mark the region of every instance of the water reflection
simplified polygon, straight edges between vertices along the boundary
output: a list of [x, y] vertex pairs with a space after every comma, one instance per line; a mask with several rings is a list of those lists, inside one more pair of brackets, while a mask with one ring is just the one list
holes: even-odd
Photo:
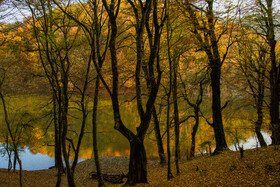
[[[251, 136], [250, 138], [245, 141], [247, 142], [241, 142], [240, 145], [241, 147], [243, 144], [243, 148], [246, 149], [252, 149], [258, 147], [256, 146], [260, 147], [260, 146], [257, 140], [256, 136]], [[265, 132], [262, 131], [262, 134], [266, 143], [268, 144], [266, 145], [270, 145], [271, 144], [271, 140], [270, 135], [269, 133]], [[234, 145], [232, 145], [228, 148], [231, 150], [236, 151], [236, 146]]]
[[[35, 170], [48, 169], [49, 167], [54, 165], [54, 158], [53, 158], [46, 154], [36, 153], [37, 154], [32, 153], [28, 147], [25, 147], [20, 153], [20, 158], [22, 162], [22, 166], [24, 170]], [[8, 156], [6, 155], [2, 155], [2, 157], [0, 157], [0, 168], [7, 168], [8, 166]], [[17, 165], [17, 169], [19, 169], [19, 165]], [[2, 144], [0, 144], [0, 147], [2, 147]], [[13, 158], [13, 154], [11, 158], [12, 160]]]
[[[20, 154], [24, 170], [33, 170], [46, 169], [54, 165], [54, 152], [53, 147], [54, 133], [53, 127], [49, 126], [46, 132], [48, 124], [42, 117], [41, 121], [37, 121], [31, 125], [34, 127], [32, 131], [26, 131], [26, 134], [22, 134], [20, 145], [23, 146], [23, 150]], [[129, 156], [129, 142], [120, 133], [113, 128], [114, 125], [111, 105], [111, 101], [105, 99], [101, 101], [97, 120], [98, 124], [98, 147], [100, 156]], [[243, 144], [245, 149], [256, 148], [256, 142], [253, 124], [250, 120], [254, 118], [254, 111], [242, 111], [234, 117], [232, 113], [224, 115], [226, 138], [231, 150], [235, 150], [235, 145], [237, 138], [241, 145]], [[203, 145], [208, 141], [211, 145], [211, 149], [215, 146], [213, 129], [202, 119], [196, 137], [196, 152], [205, 151]], [[137, 108], [135, 103], [122, 103], [121, 109], [123, 120], [129, 129], [135, 132], [136, 127], [139, 123], [139, 118], [137, 114]], [[181, 125], [180, 143], [181, 153], [183, 157], [189, 152], [192, 127], [194, 123], [191, 120]], [[92, 151], [91, 120], [88, 119], [87, 124], [85, 137], [84, 137], [79, 155], [81, 159], [87, 159], [92, 158]], [[153, 125], [150, 125], [145, 141], [146, 152], [149, 159], [158, 159], [157, 146], [153, 130]], [[72, 138], [74, 142], [77, 141], [77, 135], [75, 132], [79, 131], [81, 122], [78, 117], [80, 116], [79, 111], [70, 110], [71, 117], [69, 117], [69, 132], [68, 137]], [[31, 116], [41, 116], [50, 109], [40, 110], [35, 110], [35, 106], [29, 106], [30, 110]], [[0, 156], [0, 168], [7, 168], [9, 158]], [[162, 133], [166, 132], [164, 114], [161, 118], [161, 127]], [[171, 131], [171, 149], [174, 153], [174, 133]], [[263, 132], [267, 144], [271, 144], [270, 140], [269, 133]], [[30, 105], [36, 105], [44, 99], [37, 97], [38, 102], [30, 102]], [[185, 112], [180, 114], [181, 118], [190, 114]], [[166, 144], [166, 135], [162, 139], [165, 146]], [[0, 143], [6, 141], [2, 138], [2, 134], [0, 137]], [[1, 125], [0, 132], [6, 132]], [[205, 105], [205, 110], [204, 114], [207, 115], [207, 108]], [[182, 107], [181, 111], [185, 111]], [[163, 147], [166, 151], [166, 146]]]
[[[21, 153], [20, 151], [20, 157], [22, 161], [22, 165], [24, 170], [36, 170], [47, 169], [52, 166], [54, 166], [54, 158], [46, 154], [36, 153], [32, 153], [28, 147], [25, 147]], [[110, 148], [106, 151], [101, 154], [101, 156], [129, 156], [129, 151], [128, 147], [122, 152], [118, 151], [114, 151]], [[257, 143], [256, 136], [252, 136], [244, 142], [240, 141], [240, 145], [243, 145], [244, 149], [249, 149], [256, 148]], [[1, 157], [0, 158], [0, 168], [7, 168], [8, 162], [8, 158], [7, 156], [3, 156]], [[92, 154], [92, 150], [93, 149], [90, 148], [86, 149], [82, 149], [81, 151], [81, 155], [87, 156]], [[262, 132], [267, 145], [271, 144], [270, 134], [265, 132]], [[236, 145], [232, 145], [228, 147], [231, 150], [236, 151]], [[91, 158], [91, 156], [87, 157], [85, 157], [78, 160], [80, 161]], [[149, 154], [151, 159], [152, 155], [148, 153], [148, 156]], [[156, 153], [155, 149], [154, 151], [153, 149], [153, 153]], [[150, 153], [150, 149], [148, 145], [149, 151]], [[155, 154], [154, 157], [158, 156]], [[1, 148], [2, 144], [0, 144]], [[19, 168], [19, 166], [16, 167]]]

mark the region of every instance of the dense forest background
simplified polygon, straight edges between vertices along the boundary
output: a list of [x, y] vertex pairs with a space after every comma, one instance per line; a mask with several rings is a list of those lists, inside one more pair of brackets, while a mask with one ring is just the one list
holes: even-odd
[[[243, 135], [242, 128], [255, 133], [260, 146], [267, 146], [262, 134], [261, 128], [270, 133], [273, 145], [280, 145], [279, 97], [280, 91], [280, 46], [279, 42], [280, 2], [275, 0], [248, 0], [224, 1], [204, 0], [170, 1], [147, 0], [103, 1], [39, 0], [8, 1], [0, 0], [0, 84], [1, 114], [0, 139], [8, 155], [14, 152], [15, 162], [21, 162], [18, 152], [28, 141], [29, 145], [39, 144], [37, 140], [45, 136], [48, 137], [43, 146], [54, 147], [55, 165], [58, 169], [57, 186], [60, 185], [61, 173], [66, 172], [69, 186], [75, 186], [74, 173], [78, 160], [81, 147], [84, 143], [92, 147], [100, 186], [104, 184], [100, 169], [98, 151], [98, 138], [100, 130], [117, 129], [116, 137], [127, 139], [130, 147], [130, 159], [127, 185], [133, 185], [137, 183], [147, 182], [147, 156], [144, 142], [152, 137], [156, 142], [160, 164], [171, 164], [170, 158], [174, 156], [177, 174], [181, 173], [178, 160], [184, 155], [190, 159], [203, 148], [214, 155], [228, 149], [229, 144], [235, 144], [237, 150], [242, 148], [239, 143]], [[168, 167], [168, 179], [174, 176]], [[103, 112], [104, 107], [111, 111], [110, 115]], [[111, 123], [110, 128], [105, 123]], [[196, 138], [197, 132], [201, 138]]]

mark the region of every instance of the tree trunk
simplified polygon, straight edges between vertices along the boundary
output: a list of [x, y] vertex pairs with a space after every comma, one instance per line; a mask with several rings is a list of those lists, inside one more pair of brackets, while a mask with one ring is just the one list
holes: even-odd
[[92, 127], [93, 145], [94, 159], [97, 173], [98, 181], [98, 186], [104, 186], [104, 182], [101, 170], [98, 153], [97, 142], [97, 125], [96, 121], [98, 100], [99, 88], [99, 77], [97, 77], [96, 81], [94, 97], [93, 113], [92, 116]]
[[[14, 168], [13, 166], [13, 172], [17, 171], [16, 170], [16, 165], [17, 161], [15, 152], [17, 151], [14, 150], [14, 160], [13, 164]], [[18, 149], [15, 147], [14, 147], [14, 149]]]
[[173, 111], [174, 116], [175, 134], [175, 162], [177, 175], [179, 175], [180, 171], [179, 167], [180, 149], [180, 135], [179, 118], [178, 104], [177, 89], [177, 66], [178, 66], [176, 61], [174, 61], [172, 67], [173, 74], [172, 81], [172, 87], [173, 103], [173, 107], [174, 113]]
[[171, 171], [171, 158], [170, 143], [170, 122], [169, 117], [170, 105], [169, 101], [170, 93], [168, 96], [167, 112], [167, 120], [166, 124], [167, 128], [166, 126], [167, 136], [167, 156], [168, 160], [167, 165], [168, 163], [167, 173], [168, 171], [167, 175], [167, 179], [169, 180], [174, 177]]
[[272, 144], [275, 145], [280, 145], [280, 128], [279, 109], [279, 74], [276, 63], [276, 59], [275, 50], [276, 42], [273, 37], [273, 41], [270, 41], [270, 49], [271, 47], [270, 54], [271, 62], [270, 81], [270, 88], [271, 96], [270, 101], [271, 99], [270, 106], [270, 112], [271, 122], [272, 134], [271, 139], [272, 137]]
[[23, 186], [22, 181], [22, 163], [19, 157], [18, 150], [15, 151], [15, 156], [19, 164], [20, 172], [19, 177], [20, 175], [20, 187], [22, 187]]
[[74, 180], [74, 171], [72, 171], [69, 160], [69, 156], [67, 150], [66, 139], [68, 128], [68, 117], [67, 119], [68, 111], [68, 103], [69, 105], [68, 96], [68, 79], [66, 75], [64, 73], [62, 76], [63, 87], [62, 88], [62, 97], [61, 102], [62, 100], [61, 107], [61, 115], [62, 133], [62, 149], [64, 160], [66, 165], [66, 169], [68, 185], [70, 187], [74, 187], [76, 186]]
[[270, 81], [270, 91], [271, 95], [270, 102], [270, 113], [271, 123], [272, 135], [271, 137], [272, 141], [272, 145], [280, 145], [280, 128], [279, 109], [279, 73], [277, 69], [276, 63], [276, 59], [275, 52], [276, 41], [272, 41], [270, 45], [271, 49], [270, 51], [271, 61]]
[[190, 156], [193, 157], [195, 156], [195, 137], [198, 129], [199, 123], [199, 116], [198, 109], [196, 106], [195, 111], [195, 125], [193, 127], [191, 135], [192, 137], [191, 136], [192, 141], [191, 144], [191, 149]]
[[258, 96], [256, 97], [257, 105], [257, 116], [258, 118], [256, 123], [255, 124], [255, 131], [259, 142], [261, 146], [262, 147], [266, 147], [267, 145], [263, 137], [261, 132], [261, 128], [263, 121], [263, 110], [262, 112], [263, 107], [264, 93], [264, 85], [263, 81], [258, 83]]
[[58, 170], [57, 174], [57, 178], [56, 187], [59, 187], [61, 182], [61, 173], [62, 173], [66, 172], [64, 170], [62, 158], [61, 145], [61, 128], [58, 128], [62, 125], [58, 123], [58, 120], [57, 115], [59, 115], [57, 109], [57, 102], [55, 94], [57, 93], [53, 93], [53, 105], [54, 109], [53, 114], [55, 116], [53, 116], [55, 132], [55, 166]]
[[70, 187], [74, 187], [76, 186], [74, 182], [74, 173], [72, 172], [69, 160], [69, 156], [67, 151], [66, 140], [66, 135], [65, 131], [67, 131], [67, 126], [65, 129], [65, 125], [64, 123], [64, 127], [62, 135], [62, 145], [63, 155], [65, 162], [66, 166], [66, 170], [68, 185]]
[[8, 155], [8, 172], [11, 170], [13, 165], [12, 166], [11, 156], [12, 152], [9, 148], [10, 144], [9, 143], [9, 136], [8, 131], [5, 139], [6, 143], [6, 147], [5, 148]]
[[208, 4], [207, 18], [209, 30], [208, 29], [210, 44], [211, 42], [210, 49], [206, 49], [206, 51], [209, 61], [211, 69], [211, 76], [212, 98], [212, 117], [213, 121], [212, 125], [214, 129], [215, 138], [216, 142], [216, 148], [214, 152], [214, 154], [215, 154], [227, 148], [227, 145], [225, 137], [222, 118], [221, 107], [221, 96], [220, 87], [221, 71], [222, 63], [219, 50], [218, 43], [215, 32], [215, 20], [214, 16], [213, 9], [214, 0], [212, 0], [207, 2]]
[[266, 20], [266, 32], [267, 41], [270, 47], [270, 58], [271, 62], [270, 79], [270, 115], [271, 125], [272, 135], [271, 137], [272, 141], [272, 145], [280, 145], [280, 129], [279, 108], [279, 89], [280, 75], [279, 77], [280, 72], [279, 63], [277, 67], [275, 50], [277, 41], [275, 39], [275, 28], [273, 14], [273, 0], [268, 0], [266, 1], [267, 7], [260, 1], [260, 5], [263, 11], [263, 15]]
[[158, 152], [160, 160], [160, 165], [162, 165], [166, 164], [166, 162], [163, 146], [160, 130], [159, 123], [155, 107], [153, 105], [153, 121], [155, 134], [157, 141]]
[[131, 186], [136, 184], [137, 183], [147, 183], [147, 161], [146, 154], [143, 141], [142, 141], [135, 137], [131, 142], [130, 140], [130, 152], [129, 171], [128, 179], [126, 183], [126, 184]]
[[[172, 91], [172, 74], [173, 76], [172, 69], [172, 63], [173, 65], [171, 58], [170, 51], [170, 47], [167, 48], [169, 48], [168, 52], [169, 64], [169, 86], [167, 94], [167, 105], [166, 122], [167, 140], [167, 180], [169, 180], [173, 178], [174, 177], [171, 170], [171, 158], [170, 141], [170, 99]], [[169, 27], [169, 20], [167, 16], [168, 23], [167, 24], [167, 31]], [[168, 47], [169, 45], [169, 38], [168, 41]], [[169, 35], [169, 32], [167, 32], [167, 35]]]
[[215, 154], [227, 148], [227, 145], [224, 132], [222, 117], [221, 110], [221, 103], [220, 84], [221, 68], [219, 62], [215, 61], [211, 63], [211, 77], [212, 97], [212, 111], [213, 125], [216, 143], [216, 150], [215, 148], [214, 154]]
[[210, 156], [212, 153], [211, 144], [209, 143], [208, 145], [209, 151]]
[[264, 139], [260, 129], [261, 129], [261, 127], [258, 123], [257, 121], [255, 128], [255, 131], [259, 142], [261, 146], [262, 147], [266, 147], [267, 145]]

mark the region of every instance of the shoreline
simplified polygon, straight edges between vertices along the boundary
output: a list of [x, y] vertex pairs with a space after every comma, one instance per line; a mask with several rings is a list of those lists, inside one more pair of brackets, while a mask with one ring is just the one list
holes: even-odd
[[[167, 178], [167, 166], [160, 167], [158, 160], [148, 160], [147, 171], [148, 169], [148, 184], [137, 184], [137, 186], [187, 186], [263, 186], [280, 186], [280, 146], [269, 146], [265, 148], [252, 149], [244, 151], [244, 158], [240, 158], [240, 152], [226, 151], [218, 155], [212, 156], [207, 155], [188, 160], [184, 159], [180, 160], [180, 175], [176, 176], [174, 163], [172, 160], [172, 170], [174, 178], [168, 181]], [[57, 177], [57, 169], [49, 169], [29, 171], [23, 170], [23, 182], [24, 186], [41, 186], [46, 187], [55, 185]], [[128, 170], [129, 157], [108, 156], [100, 157], [100, 162], [103, 174], [126, 174]], [[94, 159], [88, 159], [77, 164], [75, 172], [75, 182], [77, 186], [98, 186], [97, 180], [91, 178], [90, 173], [95, 171]], [[7, 169], [0, 169], [0, 182], [1, 186], [18, 186], [19, 178], [18, 169], [15, 173], [11, 172], [7, 172]], [[61, 187], [68, 186], [66, 174], [62, 174]], [[107, 186], [120, 186], [123, 184], [114, 184], [106, 182]]]

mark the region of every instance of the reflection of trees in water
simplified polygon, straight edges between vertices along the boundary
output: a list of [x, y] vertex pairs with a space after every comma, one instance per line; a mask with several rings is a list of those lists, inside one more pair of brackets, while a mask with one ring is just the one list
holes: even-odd
[[[26, 110], [37, 121], [32, 123], [33, 128], [22, 133], [22, 138], [21, 147], [28, 146], [32, 153], [37, 153], [46, 154], [51, 157], [54, 157], [54, 132], [51, 125], [50, 128], [47, 114], [50, 109], [46, 104], [44, 108], [40, 108], [48, 101], [47, 97], [37, 96], [14, 96], [13, 100], [17, 102], [17, 106]], [[129, 156], [129, 144], [125, 138], [120, 136], [119, 132], [113, 129], [114, 124], [111, 106], [107, 99], [100, 100], [100, 107], [97, 122], [99, 126], [98, 133], [98, 145], [100, 156]], [[225, 121], [225, 128], [227, 143], [228, 141], [230, 146], [238, 143], [236, 142], [243, 143], [249, 138], [254, 135], [254, 124], [249, 120], [254, 119], [254, 111], [244, 109], [237, 112], [225, 111], [224, 119]], [[207, 150], [209, 153], [209, 144], [213, 150], [215, 144], [214, 139], [214, 133], [211, 127], [201, 118], [201, 124], [196, 136], [196, 153]], [[180, 138], [181, 154], [182, 157], [187, 157], [190, 151], [191, 141], [191, 132], [194, 121], [190, 120], [180, 125], [181, 131]], [[135, 102], [123, 102], [121, 108], [125, 122], [132, 131], [136, 130], [135, 125], [140, 123], [137, 113], [130, 112], [136, 110]], [[92, 157], [92, 153], [91, 120], [87, 120], [86, 133], [81, 147], [80, 158], [88, 159]], [[149, 159], [158, 159], [156, 139], [151, 125], [145, 140], [146, 151]], [[73, 141], [77, 141], [77, 137], [76, 132], [78, 132], [80, 123], [79, 114], [76, 110], [70, 110], [70, 119], [69, 138], [73, 139]], [[164, 148], [166, 148], [166, 143], [165, 126], [161, 124], [161, 129], [164, 135], [163, 138]], [[205, 116], [210, 116], [209, 110], [205, 104], [202, 109]], [[171, 150], [174, 154], [174, 137], [171, 133]], [[0, 140], [3, 144], [5, 135], [2, 132], [0, 135]], [[187, 109], [184, 113], [180, 114], [182, 117], [188, 115]], [[162, 123], [166, 120], [165, 119], [163, 114], [160, 119]], [[11, 102], [10, 107], [14, 107], [15, 103]], [[267, 131], [267, 126], [264, 125], [264, 131]], [[4, 127], [1, 125], [1, 131], [4, 132]], [[0, 117], [3, 121], [3, 113]], [[265, 119], [265, 123], [268, 123], [268, 119]]]

